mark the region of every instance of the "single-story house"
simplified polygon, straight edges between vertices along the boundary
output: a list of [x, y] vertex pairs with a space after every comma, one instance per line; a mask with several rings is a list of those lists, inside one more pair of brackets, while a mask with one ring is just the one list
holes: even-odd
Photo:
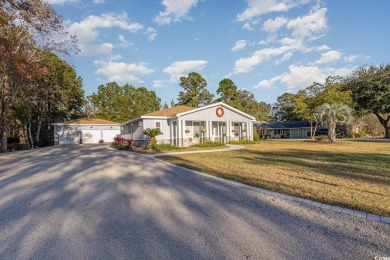
[[163, 134], [156, 137], [158, 143], [168, 143], [177, 146], [187, 146], [204, 141], [215, 141], [228, 142], [232, 140], [239, 140], [246, 139], [253, 140], [253, 124], [255, 118], [247, 114], [224, 103], [221, 102], [198, 108], [194, 108], [185, 106], [176, 106], [158, 111], [146, 114], [128, 121], [121, 125], [121, 137], [128, 139], [132, 139], [134, 145], [142, 146], [148, 142], [148, 137], [143, 134], [144, 130], [148, 128], [159, 128]]
[[61, 123], [57, 123], [53, 124], [54, 130], [54, 144], [71, 144], [88, 143], [90, 144], [102, 142], [107, 142], [112, 143], [115, 136], [120, 135], [120, 124], [111, 121], [100, 119], [86, 119], [84, 118], [65, 122]]
[[286, 122], [278, 121], [270, 122], [260, 121], [255, 123], [255, 127], [256, 127], [260, 137], [266, 137], [278, 139], [281, 138], [288, 138], [299, 139], [310, 138], [310, 121], [292, 121]]

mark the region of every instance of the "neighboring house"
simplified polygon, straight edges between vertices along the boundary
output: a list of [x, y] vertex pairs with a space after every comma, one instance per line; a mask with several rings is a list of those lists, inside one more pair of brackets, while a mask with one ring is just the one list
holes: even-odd
[[255, 118], [241, 111], [221, 102], [198, 108], [194, 108], [183, 106], [176, 106], [162, 110], [146, 114], [128, 121], [121, 125], [121, 137], [128, 139], [133, 139], [133, 144], [141, 146], [148, 142], [148, 138], [142, 132], [148, 128], [160, 128], [163, 134], [156, 137], [158, 143], [169, 143], [176, 146], [188, 146], [203, 141], [215, 141], [228, 142], [232, 140], [239, 140], [246, 139], [253, 140], [253, 124]]
[[100, 119], [78, 119], [76, 120], [69, 121], [62, 123], [57, 123], [53, 124], [54, 130], [54, 144], [79, 144], [80, 140], [84, 143], [99, 143], [101, 139], [104, 142], [113, 142], [113, 138], [120, 134], [120, 124], [111, 121]]
[[260, 137], [265, 137], [278, 139], [279, 138], [290, 138], [297, 139], [310, 138], [310, 121], [300, 121], [280, 122], [282, 121], [268, 122], [261, 121], [255, 123], [255, 127], [256, 127]]

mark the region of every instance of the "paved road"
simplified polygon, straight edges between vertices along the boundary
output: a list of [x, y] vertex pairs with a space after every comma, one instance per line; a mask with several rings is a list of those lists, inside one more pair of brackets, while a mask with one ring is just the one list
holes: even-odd
[[376, 256], [390, 256], [390, 225], [321, 209], [274, 197], [194, 174], [148, 157], [127, 152], [112, 150], [104, 146], [58, 146], [31, 151], [0, 155], [0, 259], [372, 259]]

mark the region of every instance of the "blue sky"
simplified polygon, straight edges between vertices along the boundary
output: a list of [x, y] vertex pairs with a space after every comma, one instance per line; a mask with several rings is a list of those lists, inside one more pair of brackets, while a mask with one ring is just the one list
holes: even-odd
[[98, 85], [113, 81], [121, 84], [128, 83], [138, 87], [143, 86], [155, 91], [162, 100], [170, 103], [171, 99], [176, 100], [180, 90], [179, 78], [194, 70], [198, 72], [207, 80], [209, 92], [215, 94], [219, 81], [226, 77], [232, 79], [239, 89], [246, 89], [254, 93], [257, 99], [269, 103], [274, 103], [277, 97], [286, 92], [295, 92], [310, 85], [314, 81], [323, 82], [327, 75], [346, 75], [359, 66], [390, 63], [389, 55], [390, 1], [370, 0], [338, 1], [294, 0], [47, 0], [64, 18], [67, 30], [78, 37], [79, 55], [66, 58], [75, 68], [84, 81], [84, 89], [87, 96], [97, 91]]

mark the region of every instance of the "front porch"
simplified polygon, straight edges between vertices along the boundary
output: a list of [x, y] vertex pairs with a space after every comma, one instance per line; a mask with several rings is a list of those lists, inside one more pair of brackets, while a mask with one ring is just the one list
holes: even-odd
[[[170, 128], [171, 136], [169, 143], [176, 146], [190, 146], [197, 143], [201, 143], [207, 141], [215, 141], [227, 143], [231, 141], [242, 140], [252, 140], [253, 134], [253, 127], [251, 126], [251, 122], [243, 122], [221, 121], [199, 121], [177, 120], [172, 120], [170, 123]], [[158, 140], [158, 142], [163, 143], [168, 140]]]

